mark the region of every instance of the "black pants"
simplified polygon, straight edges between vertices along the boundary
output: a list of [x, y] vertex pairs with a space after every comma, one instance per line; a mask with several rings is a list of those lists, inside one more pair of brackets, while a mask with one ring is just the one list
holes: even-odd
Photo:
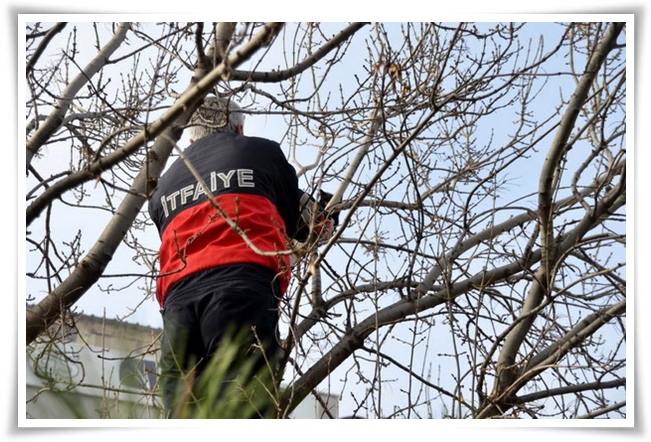
[[163, 310], [164, 331], [161, 352], [161, 390], [166, 417], [211, 417], [254, 417], [263, 412], [264, 405], [248, 406], [252, 399], [246, 397], [238, 404], [219, 402], [229, 385], [233, 384], [233, 391], [244, 391], [253, 378], [264, 379], [264, 385], [252, 386], [258, 395], [271, 388], [271, 371], [278, 349], [278, 318], [277, 303], [280, 293], [275, 274], [270, 269], [253, 265], [238, 265], [221, 267], [189, 276], [173, 286], [166, 297]]

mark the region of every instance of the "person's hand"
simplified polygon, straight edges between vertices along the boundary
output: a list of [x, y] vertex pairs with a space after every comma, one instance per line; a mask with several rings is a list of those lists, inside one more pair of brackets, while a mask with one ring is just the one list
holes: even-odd
[[332, 218], [326, 217], [324, 215], [320, 215], [321, 219], [318, 224], [315, 225], [314, 231], [317, 235], [317, 243], [321, 244], [326, 242], [333, 236], [336, 227], [334, 222]]
[[307, 194], [303, 194], [301, 198], [301, 216], [305, 225], [310, 227], [310, 229], [316, 236], [317, 243], [320, 244], [327, 242], [333, 235], [337, 225], [337, 220], [331, 216], [324, 210], [328, 201], [324, 199], [324, 193], [327, 200], [331, 195], [321, 191], [321, 197], [318, 202], [313, 199]]

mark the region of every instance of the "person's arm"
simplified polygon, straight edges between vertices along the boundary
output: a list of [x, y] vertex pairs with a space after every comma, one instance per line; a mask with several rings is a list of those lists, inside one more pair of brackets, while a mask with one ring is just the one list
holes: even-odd
[[298, 179], [295, 169], [286, 159], [279, 146], [275, 142], [277, 148], [273, 151], [274, 162], [277, 166], [276, 203], [280, 213], [285, 223], [286, 233], [289, 238], [302, 243], [315, 240], [319, 242], [327, 241], [331, 237], [338, 222], [338, 213], [330, 214], [326, 212], [325, 208], [332, 197], [328, 192], [320, 191], [319, 201], [299, 188]]
[[333, 234], [335, 229], [338, 224], [338, 212], [330, 213], [326, 211], [326, 207], [333, 195], [321, 190], [319, 190], [320, 196], [318, 201], [308, 194], [300, 190], [301, 195], [299, 206], [301, 215], [299, 221], [299, 227], [296, 234], [293, 239], [302, 242], [307, 241], [310, 237], [312, 231], [312, 237], [318, 242], [326, 242]]

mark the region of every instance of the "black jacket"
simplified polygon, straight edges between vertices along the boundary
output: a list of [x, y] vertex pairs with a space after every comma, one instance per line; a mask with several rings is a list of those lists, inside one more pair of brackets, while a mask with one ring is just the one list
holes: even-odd
[[[217, 133], [197, 140], [184, 151], [184, 155], [202, 178], [221, 210], [214, 206], [182, 158], [177, 159], [161, 177], [149, 203], [149, 212], [161, 235], [161, 245], [159, 253], [160, 273], [157, 283], [157, 299], [162, 307], [168, 289], [177, 281], [194, 273], [219, 266], [242, 263], [262, 265], [272, 269], [280, 276], [282, 292], [286, 290], [289, 283], [290, 255], [281, 253], [287, 250], [288, 239], [304, 240], [307, 229], [301, 228], [300, 203], [301, 194], [295, 170], [287, 161], [278, 143], [262, 138], [242, 136], [234, 133]], [[246, 235], [257, 250], [249, 246], [241, 235], [226, 222], [223, 211]]]

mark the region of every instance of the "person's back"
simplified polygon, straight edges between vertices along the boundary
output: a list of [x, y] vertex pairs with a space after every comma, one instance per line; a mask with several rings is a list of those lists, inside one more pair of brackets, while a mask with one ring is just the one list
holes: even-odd
[[[297, 180], [294, 170], [287, 162], [278, 144], [269, 140], [230, 133], [216, 133], [199, 139], [184, 151], [184, 158], [177, 159], [159, 181], [150, 203], [151, 218], [158, 227], [162, 243], [159, 255], [161, 276], [158, 280], [157, 297], [162, 306], [167, 292], [178, 281], [200, 271], [219, 266], [241, 263], [258, 264], [274, 270], [281, 278], [282, 290], [287, 289], [289, 257], [286, 253], [288, 239], [294, 235], [298, 222], [298, 208], [299, 194]], [[197, 179], [188, 166], [188, 161], [203, 180], [203, 185]], [[206, 186], [215, 200], [211, 202], [202, 185]], [[249, 246], [248, 240], [256, 249]], [[225, 214], [231, 222], [227, 222]]]

